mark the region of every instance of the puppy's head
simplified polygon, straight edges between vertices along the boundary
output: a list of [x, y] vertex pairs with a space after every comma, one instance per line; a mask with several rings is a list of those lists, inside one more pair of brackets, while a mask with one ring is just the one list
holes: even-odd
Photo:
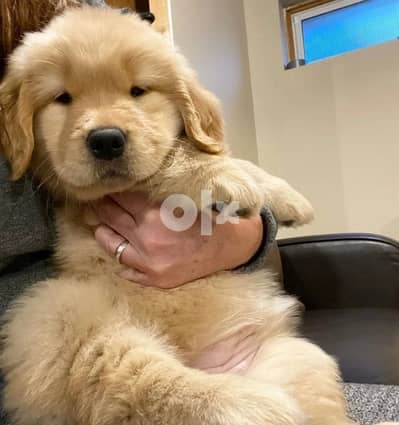
[[86, 8], [71, 10], [53, 20], [43, 32], [28, 34], [10, 59], [8, 70], [0, 89], [1, 120], [0, 125], [0, 149], [10, 163], [13, 179], [19, 179], [30, 165], [39, 179], [48, 181], [51, 187], [62, 187], [79, 199], [88, 200], [100, 197], [108, 193], [128, 189], [138, 182], [148, 179], [159, 170], [172, 148], [176, 139], [180, 137], [200, 150], [212, 154], [223, 152], [223, 131], [218, 102], [212, 95], [201, 87], [182, 56], [175, 51], [163, 37], [134, 15], [123, 15], [111, 9]]

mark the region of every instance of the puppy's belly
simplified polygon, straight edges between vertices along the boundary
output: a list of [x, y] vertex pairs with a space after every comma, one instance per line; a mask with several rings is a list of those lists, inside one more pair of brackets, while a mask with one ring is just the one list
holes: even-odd
[[260, 346], [259, 341], [255, 333], [255, 328], [248, 326], [242, 329], [238, 332], [207, 347], [198, 355], [193, 357], [188, 364], [191, 367], [202, 370], [209, 373], [227, 373], [244, 374], [250, 366], [256, 355]]

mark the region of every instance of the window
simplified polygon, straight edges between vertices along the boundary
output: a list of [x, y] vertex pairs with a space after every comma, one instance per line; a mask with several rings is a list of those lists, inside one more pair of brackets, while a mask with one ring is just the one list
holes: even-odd
[[302, 61], [300, 63], [310, 63], [352, 51], [393, 40], [399, 38], [399, 0], [317, 0], [291, 7], [286, 9], [286, 20], [290, 60]]

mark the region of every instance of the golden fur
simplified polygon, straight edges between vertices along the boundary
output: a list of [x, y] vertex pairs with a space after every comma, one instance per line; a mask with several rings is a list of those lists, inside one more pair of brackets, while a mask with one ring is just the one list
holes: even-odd
[[[57, 18], [41, 33], [29, 34], [12, 56], [8, 72], [0, 90], [1, 116], [0, 145], [11, 166], [13, 179], [17, 179], [30, 167], [36, 178], [50, 190], [59, 203], [57, 257], [60, 264], [60, 277], [39, 283], [21, 297], [9, 311], [3, 328], [4, 348], [0, 362], [6, 378], [4, 404], [19, 424], [141, 425], [349, 425], [335, 361], [311, 343], [296, 336], [296, 300], [282, 293], [271, 275], [266, 272], [243, 274], [223, 272], [169, 291], [141, 287], [117, 277], [123, 267], [102, 252], [94, 240], [83, 214], [90, 202], [109, 193], [131, 189], [145, 190], [152, 196], [162, 198], [175, 192], [189, 195], [200, 205], [200, 189], [211, 189], [215, 199], [240, 202], [241, 208], [256, 209], [268, 204], [280, 222], [300, 225], [312, 219], [312, 210], [308, 202], [284, 181], [265, 173], [247, 162], [231, 159], [224, 144], [222, 121], [217, 100], [201, 87], [185, 61], [163, 38], [134, 16], [122, 16], [117, 11], [83, 9], [69, 11]], [[225, 373], [210, 375], [188, 367], [191, 359], [210, 345], [245, 328], [250, 326], [260, 348], [243, 377]], [[89, 154], [85, 142], [89, 131], [100, 126], [118, 126], [128, 134], [128, 145], [123, 159], [100, 165]], [[66, 90], [73, 96], [68, 106], [53, 101]], [[139, 98], [130, 98], [131, 86], [143, 87], [148, 92]]]

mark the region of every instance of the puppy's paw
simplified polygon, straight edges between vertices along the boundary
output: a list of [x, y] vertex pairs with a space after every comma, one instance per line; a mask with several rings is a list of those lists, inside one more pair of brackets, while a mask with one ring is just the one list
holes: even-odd
[[248, 161], [233, 159], [234, 165], [239, 167], [251, 176], [258, 186], [258, 190], [261, 191], [263, 198], [262, 206], [270, 208], [278, 222], [283, 225], [290, 226], [299, 226], [308, 223], [313, 220], [314, 215], [312, 207], [308, 200], [291, 186], [284, 180], [278, 177], [272, 175]]
[[269, 203], [273, 213], [276, 219], [281, 225], [294, 227], [303, 225], [311, 222], [314, 218], [314, 211], [312, 206], [308, 200], [301, 194], [295, 190], [283, 180], [279, 179], [280, 181], [273, 189], [268, 191], [265, 202], [266, 206]]
[[207, 419], [206, 423], [210, 425], [263, 425], [267, 424], [280, 425], [305, 425], [306, 421], [306, 417], [299, 407], [295, 400], [288, 395], [285, 391], [275, 386], [263, 385], [253, 382], [245, 381], [238, 379], [234, 381], [230, 382], [230, 386], [225, 388], [223, 396], [218, 399], [218, 404], [211, 407], [212, 412]]
[[222, 203], [228, 208], [235, 212], [241, 211], [239, 212], [246, 214], [257, 212], [264, 206], [263, 197], [258, 185], [256, 183], [250, 176], [243, 173], [236, 173], [227, 171], [216, 176], [212, 181], [212, 186], [208, 188], [212, 193], [212, 198], [214, 203]]

